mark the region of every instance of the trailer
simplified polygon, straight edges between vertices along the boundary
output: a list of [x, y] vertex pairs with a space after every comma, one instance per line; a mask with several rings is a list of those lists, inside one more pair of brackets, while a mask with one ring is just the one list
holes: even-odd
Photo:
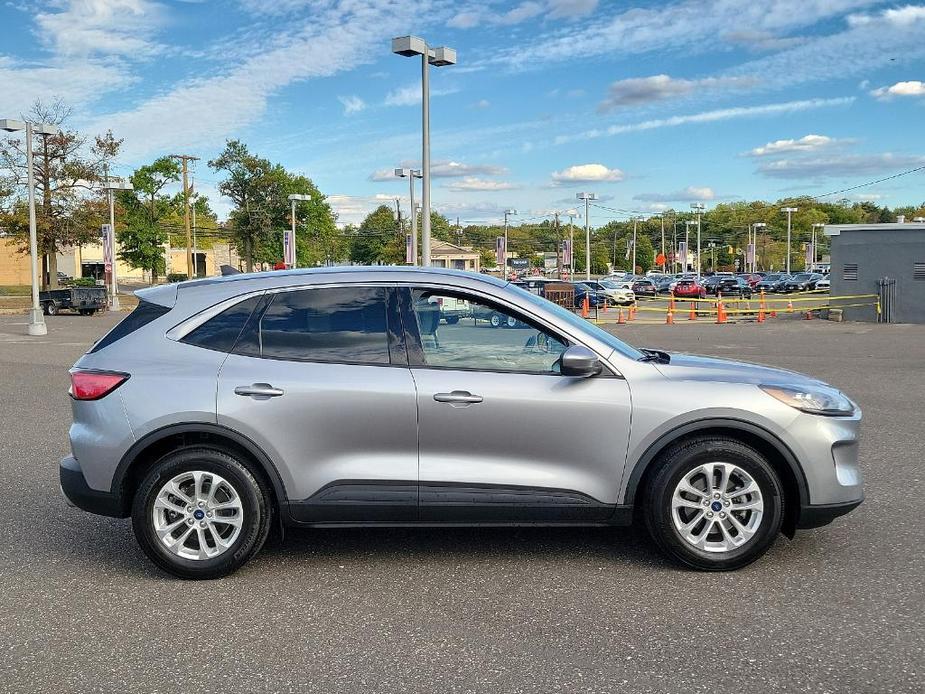
[[71, 287], [40, 292], [39, 299], [43, 311], [47, 316], [56, 315], [62, 310], [76, 311], [81, 315], [91, 315], [106, 308], [107, 304], [107, 289], [103, 287]]

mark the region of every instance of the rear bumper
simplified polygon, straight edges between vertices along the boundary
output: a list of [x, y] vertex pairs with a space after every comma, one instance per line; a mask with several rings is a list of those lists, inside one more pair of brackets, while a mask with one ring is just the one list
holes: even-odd
[[119, 495], [92, 489], [88, 485], [78, 461], [72, 455], [62, 459], [59, 464], [59, 474], [61, 491], [70, 504], [84, 510], [95, 514], [114, 517], [123, 517], [127, 516]]
[[806, 529], [815, 528], [827, 525], [832, 522], [835, 518], [846, 514], [858, 507], [863, 501], [863, 497], [853, 501], [841, 503], [821, 505], [809, 505], [801, 508], [799, 517], [797, 523], [797, 528], [802, 529]]

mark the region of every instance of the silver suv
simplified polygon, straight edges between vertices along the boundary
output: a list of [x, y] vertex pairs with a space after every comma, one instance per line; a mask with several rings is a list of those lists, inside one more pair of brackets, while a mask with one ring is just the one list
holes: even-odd
[[[657, 544], [676, 561], [702, 570], [741, 568], [763, 554], [779, 533], [822, 525], [856, 507], [864, 499], [856, 449], [861, 412], [842, 392], [805, 376], [768, 367], [632, 348], [603, 330], [534, 294], [486, 276], [441, 270], [339, 268], [229, 276], [140, 290], [140, 306], [82, 356], [71, 371], [73, 415], [70, 437], [73, 455], [60, 462], [61, 487], [70, 502], [93, 513], [131, 518], [138, 542], [157, 566], [184, 578], [214, 578], [233, 572], [259, 550], [271, 529], [288, 526], [489, 524], [494, 525], [624, 525], [641, 518]], [[449, 321], [440, 308], [463, 300], [472, 314]], [[484, 316], [507, 316], [499, 330]]]

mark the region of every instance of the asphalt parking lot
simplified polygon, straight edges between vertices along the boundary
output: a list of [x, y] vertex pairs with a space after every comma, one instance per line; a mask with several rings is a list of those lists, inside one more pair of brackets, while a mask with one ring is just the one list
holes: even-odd
[[679, 569], [660, 558], [641, 529], [397, 529], [300, 531], [269, 545], [237, 574], [217, 582], [184, 583], [156, 571], [136, 545], [129, 521], [92, 516], [66, 506], [58, 491], [57, 460], [68, 452], [67, 368], [114, 320], [113, 316], [50, 318], [47, 338], [26, 338], [24, 316], [0, 316], [0, 476], [0, 650], [0, 692], [350, 692], [354, 691], [437, 692], [920, 692], [925, 671], [925, 470], [925, 326], [855, 324], [797, 320], [719, 326], [707, 324], [610, 326], [632, 344], [762, 362], [809, 373], [844, 389], [865, 409], [862, 456], [868, 499], [858, 510], [823, 529], [800, 532], [792, 542], [782, 537], [761, 561], [734, 574], [702, 574]]

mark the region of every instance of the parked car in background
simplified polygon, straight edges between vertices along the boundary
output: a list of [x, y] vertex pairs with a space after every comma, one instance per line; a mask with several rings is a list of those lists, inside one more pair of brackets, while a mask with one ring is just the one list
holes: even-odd
[[588, 286], [598, 292], [605, 294], [610, 302], [619, 305], [630, 305], [635, 302], [635, 295], [631, 289], [627, 289], [620, 286], [616, 283], [609, 280], [604, 279], [602, 280], [583, 280], [581, 283]]
[[797, 273], [783, 282], [784, 291], [789, 292], [809, 291], [815, 289], [818, 281], [822, 279], [822, 275], [817, 273]]
[[694, 279], [687, 279], [683, 280], [678, 280], [672, 293], [677, 298], [706, 298], [707, 293], [703, 286]]
[[654, 281], [647, 279], [637, 279], [632, 286], [632, 290], [637, 297], [640, 296], [655, 297], [657, 294], [657, 286]]
[[828, 274], [819, 279], [816, 283], [815, 288], [818, 290], [830, 290], [830, 280]]
[[[738, 569], [760, 558], [782, 533], [824, 525], [859, 505], [865, 497], [857, 447], [862, 412], [837, 388], [788, 370], [633, 347], [570, 311], [490, 276], [432, 268], [343, 267], [245, 274], [158, 286], [138, 292], [139, 307], [86, 352], [71, 369], [70, 454], [59, 462], [59, 485], [69, 502], [96, 514], [131, 519], [136, 540], [154, 565], [187, 579], [215, 579], [235, 571], [258, 552], [273, 528], [459, 524], [601, 526], [643, 521], [656, 545], [681, 565], [711, 571]], [[437, 298], [466, 300], [477, 314], [488, 308], [529, 329], [516, 331], [440, 322]], [[108, 572], [122, 525], [82, 522], [71, 527], [72, 541], [100, 545], [82, 561]], [[179, 595], [182, 589], [163, 585], [160, 590]]]
[[583, 282], [573, 282], [575, 288], [574, 307], [579, 308], [583, 306], [586, 296], [591, 308], [603, 307], [608, 300], [607, 294], [603, 292], [597, 291], [587, 284]]
[[709, 294], [723, 297], [736, 296], [748, 299], [751, 298], [753, 291], [746, 281], [740, 277], [716, 276], [715, 281], [711, 283], [706, 290]]
[[762, 276], [756, 273], [742, 273], [738, 275], [738, 276], [745, 280], [749, 285], [753, 290], [763, 278]]
[[785, 273], [770, 273], [763, 278], [755, 287], [756, 291], [764, 291], [768, 293], [784, 291], [783, 286], [784, 282], [789, 278]]
[[671, 293], [673, 287], [678, 281], [672, 276], [660, 276], [656, 282], [657, 293], [666, 295]]
[[551, 283], [560, 281], [559, 280], [538, 276], [530, 276], [528, 277], [524, 277], [520, 282], [524, 288], [531, 292], [540, 296], [544, 294], [543, 290], [544, 286]]
[[632, 285], [637, 279], [634, 275], [626, 273], [615, 273], [602, 279], [612, 282], [621, 288], [632, 289]]

